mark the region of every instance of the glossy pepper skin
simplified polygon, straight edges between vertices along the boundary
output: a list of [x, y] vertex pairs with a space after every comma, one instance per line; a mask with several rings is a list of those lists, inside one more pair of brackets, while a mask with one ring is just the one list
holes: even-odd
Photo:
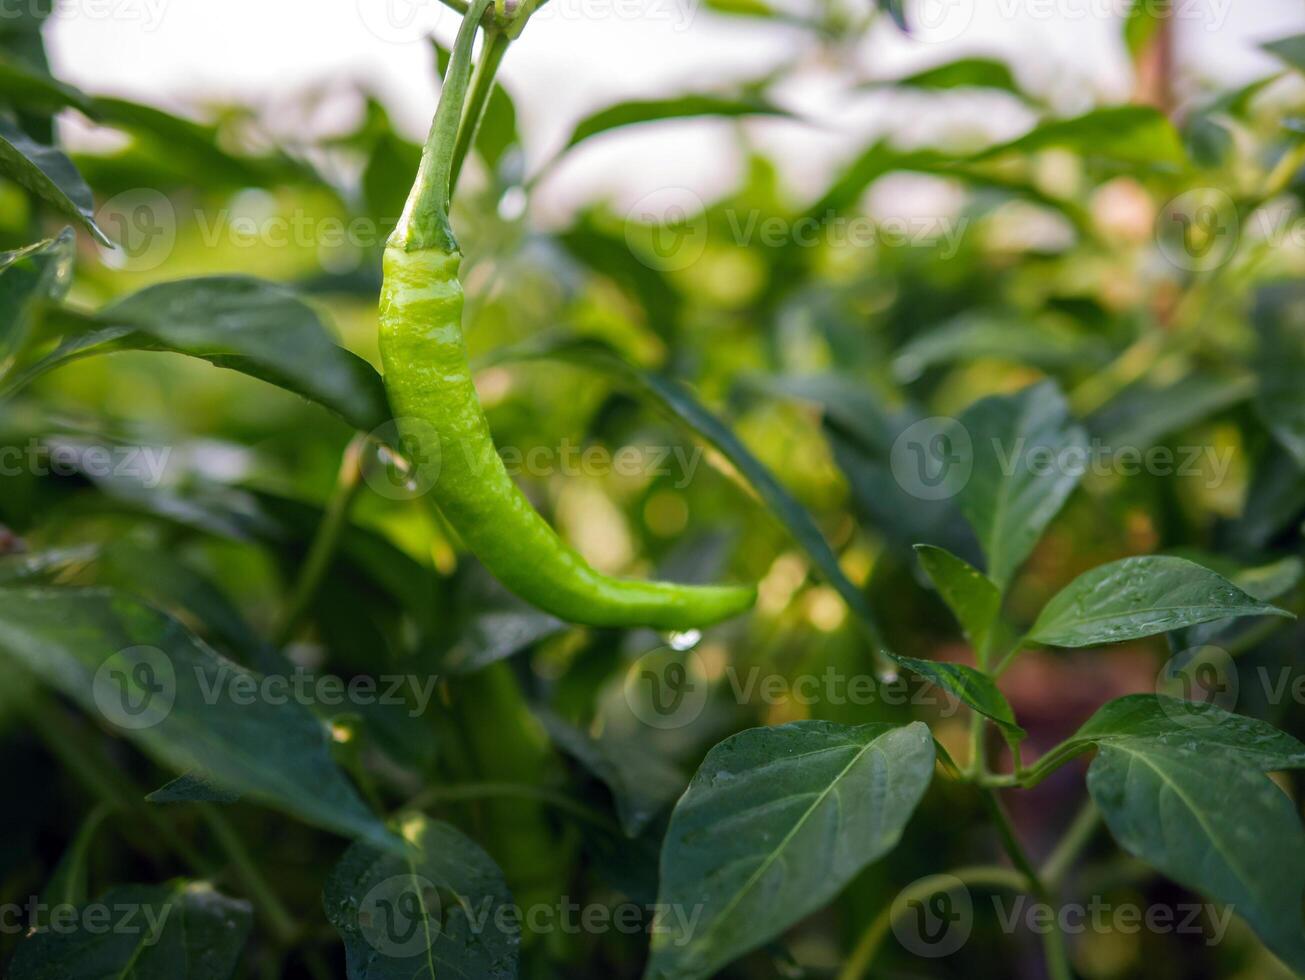
[[528, 602], [569, 622], [604, 627], [647, 627], [678, 631], [710, 625], [746, 611], [755, 601], [755, 588], [739, 586], [692, 586], [616, 579], [597, 572], [547, 524], [512, 480], [496, 450], [488, 424], [475, 389], [462, 331], [463, 291], [458, 278], [460, 255], [454, 248], [412, 246], [395, 241], [385, 248], [380, 313], [380, 344], [388, 396], [404, 441], [425, 459], [440, 459], [439, 477], [430, 493], [466, 545], [506, 587]]

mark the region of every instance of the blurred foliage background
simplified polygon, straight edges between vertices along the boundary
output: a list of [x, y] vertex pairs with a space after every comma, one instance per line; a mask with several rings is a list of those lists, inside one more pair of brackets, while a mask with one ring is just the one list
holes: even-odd
[[[906, 425], [1051, 376], [1102, 446], [1202, 451], [1189, 474], [1091, 472], [1020, 575], [1011, 613], [1023, 622], [1078, 572], [1122, 555], [1187, 553], [1233, 575], [1287, 561], [1279, 604], [1299, 610], [1305, 443], [1299, 384], [1305, 373], [1305, 170], [1305, 39], [1268, 43], [1279, 69], [1239, 89], [1174, 91], [1172, 20], [1140, 6], [1120, 21], [1118, 42], [1135, 72], [1134, 99], [1060, 116], [1001, 61], [973, 56], [859, 84], [943, 100], [963, 93], [1028, 114], [1027, 134], [992, 145], [967, 128], [911, 144], [885, 136], [861, 148], [816, 195], [795, 192], [749, 127], [756, 117], [784, 116], [783, 71], [728, 90], [648, 94], [582, 120], [558, 160], [527, 167], [511, 92], [495, 92], [453, 218], [464, 248], [468, 344], [485, 365], [477, 380], [500, 448], [558, 453], [519, 478], [545, 516], [600, 569], [627, 575], [761, 582], [756, 613], [710, 631], [697, 649], [713, 687], [708, 711], [686, 729], [658, 733], [638, 724], [620, 696], [628, 665], [665, 642], [655, 635], [565, 628], [499, 593], [371, 444], [355, 492], [338, 482], [357, 425], [324, 408], [369, 398], [365, 384], [333, 380], [327, 397], [305, 399], [321, 364], [274, 304], [261, 324], [260, 371], [225, 370], [176, 350], [206, 354], [203, 294], [182, 291], [171, 311], [195, 330], [98, 338], [88, 357], [59, 346], [114, 324], [113, 305], [159, 282], [250, 275], [288, 288], [296, 330], [329, 337], [373, 366], [380, 250], [406, 195], [420, 150], [374, 93], [357, 91], [355, 117], [325, 138], [297, 141], [246, 105], [197, 105], [185, 116], [70, 86], [52, 76], [41, 42], [42, 10], [0, 22], [0, 95], [5, 133], [50, 145], [70, 123], [103, 135], [95, 149], [70, 153], [99, 225], [122, 247], [99, 245], [69, 204], [0, 179], [1, 442], [11, 448], [86, 443], [168, 450], [164, 477], [6, 469], [0, 493], [0, 583], [110, 584], [167, 609], [232, 659], [264, 671], [289, 660], [339, 677], [400, 672], [439, 676], [439, 693], [425, 717], [392, 712], [334, 717], [339, 757], [374, 802], [389, 809], [436, 786], [526, 782], [610, 817], [623, 794], [650, 795], [658, 818], [635, 840], [549, 804], [430, 798], [429, 810], [465, 829], [501, 864], [518, 899], [652, 900], [664, 812], [707, 749], [732, 730], [811, 717], [850, 722], [926, 717], [943, 743], [964, 755], [965, 720], [921, 705], [855, 705], [736, 694], [733, 677], [875, 673], [876, 652], [832, 579], [717, 442], [724, 425], [810, 515], [894, 651], [930, 659], [969, 660], [957, 628], [918, 572], [909, 546], [931, 541], [977, 562], [977, 546], [950, 501], [918, 501], [894, 477], [890, 451]], [[138, 801], [171, 774], [17, 674], [0, 687], [5, 785], [0, 902], [39, 892], [99, 798], [115, 808], [88, 855], [94, 888], [191, 872], [173, 838], [211, 864], [234, 834], [291, 921], [280, 933], [257, 922], [241, 968], [250, 976], [343, 976], [338, 941], [321, 912], [322, 879], [345, 846], [339, 839], [251, 805], [154, 808]], [[731, 977], [833, 976], [858, 934], [906, 881], [975, 860], [994, 847], [976, 800], [939, 779], [897, 851], [862, 874], [833, 907], [726, 972]], [[718, 197], [663, 187], [631, 208], [595, 196], [560, 225], [536, 221], [531, 191], [582, 144], [627, 127], [668, 127], [705, 116], [728, 128], [747, 162], [740, 182]], [[1151, 640], [1104, 650], [1028, 653], [1002, 682], [1037, 753], [1066, 736], [1105, 699], [1153, 687], [1167, 647]], [[1073, 942], [1075, 968], [1086, 978], [1270, 977], [1279, 969], [1237, 923], [1228, 942], [1112, 931]], [[878, 976], [1041, 976], [1035, 937], [1006, 936], [983, 914], [962, 954], [925, 963], [889, 943]], [[898, 11], [712, 0], [701, 17], [780, 19], [803, 35], [809, 58], [832, 60]], [[635, 977], [645, 954], [638, 936], [551, 934], [524, 939], [523, 976]], [[1298, 669], [1301, 628], [1278, 620], [1228, 638], [1244, 679], [1238, 709], [1305, 736], [1301, 704], [1268, 701], [1249, 677]], [[1121, 901], [1180, 901], [1183, 892], [1114, 852], [1103, 835], [1074, 887]], [[1033, 851], [1045, 853], [1083, 798], [1077, 764], [1011, 804]], [[302, 568], [323, 517], [347, 497], [350, 526], [303, 614], [287, 622]], [[659, 466], [560, 465], [565, 447], [590, 448], [667, 453]], [[626, 777], [614, 781], [563, 745], [556, 726], [583, 733]], [[709, 417], [648, 394], [649, 377], [686, 384]], [[572, 340], [600, 341], [634, 367], [633, 374], [575, 353]], [[280, 388], [252, 375], [296, 369], [308, 377]], [[250, 881], [227, 868], [218, 885], [249, 898]], [[443, 52], [431, 45], [429, 75], [411, 84], [436, 86]], [[57, 368], [26, 377], [53, 350]]]

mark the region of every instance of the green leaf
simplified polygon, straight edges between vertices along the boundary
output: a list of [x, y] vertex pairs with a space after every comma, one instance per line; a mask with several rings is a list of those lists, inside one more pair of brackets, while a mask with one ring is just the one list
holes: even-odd
[[49, 72], [21, 62], [10, 55], [6, 56], [0, 47], [0, 88], [4, 101], [16, 107], [34, 112], [49, 114], [68, 107], [76, 108], [88, 116], [94, 116], [93, 100], [78, 89], [53, 77]]
[[907, 490], [894, 471], [891, 458], [892, 447], [906, 429], [922, 419], [922, 413], [914, 406], [890, 407], [887, 397], [880, 397], [862, 380], [840, 374], [752, 377], [745, 384], [771, 395], [813, 403], [823, 409], [823, 428], [837, 464], [846, 477], [859, 516], [898, 549], [908, 551], [921, 541], [945, 547], [954, 552], [973, 549], [973, 538], [960, 515], [955, 498], [921, 499]]
[[0, 368], [6, 367], [6, 359], [17, 354], [27, 342], [29, 326], [35, 311], [42, 302], [61, 300], [71, 285], [75, 250], [75, 233], [68, 227], [56, 237], [39, 242], [17, 251], [0, 254]]
[[597, 342], [565, 339], [496, 351], [490, 363], [540, 359], [555, 359], [590, 367], [620, 382], [661, 409], [671, 420], [677, 421], [726, 457], [784, 526], [861, 621], [879, 640], [879, 629], [864, 594], [844, 575], [836, 556], [810, 514], [722, 421], [702, 406], [686, 387], [671, 379], [635, 367], [610, 348]]
[[1117, 740], [1148, 739], [1180, 749], [1220, 751], [1237, 758], [1242, 764], [1267, 772], [1305, 768], [1305, 746], [1292, 736], [1260, 720], [1226, 711], [1215, 704], [1184, 700], [1163, 695], [1135, 694], [1115, 699], [1102, 706], [1069, 741], [1084, 744], [1107, 744]]
[[1305, 392], [1300, 383], [1305, 374], [1305, 291], [1298, 283], [1262, 288], [1257, 295], [1254, 316], [1260, 342], [1256, 365], [1260, 384], [1255, 404], [1262, 419], [1284, 448], [1288, 450], [1300, 468], [1305, 469]]
[[52, 549], [30, 553], [22, 553], [0, 556], [0, 586], [8, 587], [46, 581], [54, 578], [66, 570], [92, 562], [99, 554], [98, 546], [82, 545], [73, 547]]
[[498, 661], [508, 658], [539, 641], [567, 629], [567, 624], [543, 612], [521, 609], [491, 611], [475, 616], [460, 633], [443, 658], [444, 667], [454, 674], [470, 674]]
[[1227, 126], [1208, 112], [1196, 112], [1189, 116], [1183, 125], [1182, 133], [1185, 147], [1195, 163], [1205, 168], [1217, 168], [1224, 165], [1235, 146], [1233, 134]]
[[1279, 39], [1265, 43], [1261, 47], [1298, 71], [1305, 72], [1305, 33]]
[[112, 242], [96, 223], [94, 217], [94, 204], [91, 191], [68, 157], [55, 148], [38, 143], [10, 122], [0, 118], [0, 176], [8, 176], [62, 214], [76, 221], [104, 245], [111, 246]]
[[76, 836], [65, 852], [45, 888], [41, 899], [48, 905], [84, 905], [88, 898], [88, 863], [91, 843], [103, 822], [112, 812], [112, 805], [102, 803], [96, 806], [82, 823]]
[[624, 235], [611, 232], [594, 214], [586, 213], [579, 216], [573, 226], [555, 237], [557, 241], [571, 257], [601, 276], [608, 278], [630, 294], [645, 313], [648, 328], [663, 339], [673, 338], [679, 323], [684, 297], [671, 283], [664, 272], [639, 256], [630, 247], [630, 225]]
[[222, 590], [175, 555], [165, 550], [140, 546], [128, 540], [115, 540], [102, 551], [99, 583], [137, 594], [159, 606], [192, 616], [201, 624], [203, 635], [259, 669], [289, 668], [288, 662], [279, 660], [280, 655], [255, 631], [235, 604]]
[[222, 787], [326, 829], [391, 847], [396, 844], [331, 759], [327, 730], [307, 709], [292, 699], [260, 698], [259, 676], [216, 654], [176, 621], [133, 600], [102, 589], [0, 589], [0, 650], [96, 717], [102, 717], [163, 764], [185, 773], [197, 769]]
[[[234, 976], [252, 923], [250, 904], [223, 896], [204, 883], [178, 882], [163, 886], [130, 885], [112, 889], [93, 902], [96, 927], [37, 931], [18, 946], [8, 974], [10, 980], [69, 980], [73, 978], [129, 978], [133, 980], [226, 980]], [[106, 908], [111, 928], [99, 928]]]
[[1053, 646], [1080, 647], [1131, 640], [1210, 621], [1252, 615], [1274, 615], [1291, 617], [1291, 613], [1258, 601], [1218, 574], [1185, 559], [1167, 556], [1144, 556], [1123, 559], [1094, 568], [1075, 579], [1045, 606], [1029, 634], [1029, 640]]
[[152, 804], [207, 803], [229, 804], [240, 800], [240, 795], [223, 788], [201, 773], [192, 772], [183, 774], [170, 781], [158, 789], [146, 795], [145, 800]]
[[971, 440], [972, 473], [960, 496], [961, 510], [977, 534], [987, 560], [987, 574], [1003, 592], [1077, 484], [1086, 467], [1087, 439], [1084, 429], [1072, 423], [1064, 397], [1053, 382], [1043, 382], [1012, 395], [994, 396], [978, 401], [963, 413], [959, 421]]
[[928, 368], [941, 364], [970, 361], [979, 358], [994, 358], [1048, 368], [1099, 362], [1106, 348], [1053, 320], [1036, 323], [1006, 316], [965, 314], [958, 318], [914, 337], [898, 349], [893, 362], [894, 375], [904, 383], [916, 379]]
[[646, 980], [700, 980], [779, 935], [782, 931], [832, 900], [861, 869], [893, 848], [932, 777], [935, 755], [929, 728], [918, 722], [902, 728], [877, 723], [851, 727], [820, 721], [806, 721], [737, 733], [712, 749], [674, 810], [662, 850], [659, 903], [667, 913], [654, 936]]
[[918, 659], [893, 655], [894, 661], [906, 667], [952, 694], [973, 710], [992, 720], [1001, 730], [1004, 737], [1013, 745], [1022, 740], [1027, 734], [1017, 723], [1010, 704], [989, 675], [963, 664]]
[[1130, 58], [1136, 63], [1159, 30], [1163, 20], [1169, 16], [1169, 8], [1164, 5], [1155, 4], [1147, 0], [1133, 0], [1125, 18], [1123, 29], [1123, 36]]
[[935, 66], [900, 78], [888, 80], [875, 80], [864, 84], [860, 88], [876, 88], [888, 86], [932, 90], [947, 90], [959, 88], [983, 88], [1004, 91], [1023, 97], [1023, 93], [1014, 78], [1008, 65], [996, 59], [980, 57], [967, 57]]
[[1305, 835], [1293, 803], [1270, 779], [1223, 753], [1186, 747], [1150, 737], [1105, 742], [1088, 772], [1088, 788], [1120, 846], [1174, 880], [1230, 906], [1249, 923], [1270, 950], [1298, 973], [1305, 972], [1305, 931], [1302, 927], [1302, 884], [1305, 880]]
[[369, 363], [335, 343], [315, 311], [287, 288], [248, 277], [212, 277], [181, 280], [150, 286], [92, 314], [53, 312], [46, 327], [64, 336], [61, 347], [8, 380], [0, 392], [2, 398], [55, 367], [88, 355], [123, 350], [157, 350], [186, 354], [264, 380], [321, 404], [361, 431], [372, 431], [385, 423], [390, 415], [381, 378]]
[[910, 34], [910, 29], [904, 7], [905, 0], [875, 0], [876, 7], [891, 18], [895, 25], [902, 33]]
[[1001, 593], [996, 584], [966, 562], [942, 548], [922, 544], [915, 547], [921, 565], [960, 624], [972, 646], [981, 657], [986, 650], [1000, 611]]
[[[1288, 556], [1277, 561], [1255, 567], [1237, 568], [1235, 564], [1225, 572], [1213, 561], [1202, 561], [1190, 555], [1182, 555], [1221, 572], [1237, 587], [1261, 602], [1270, 602], [1285, 595], [1298, 585], [1305, 574], [1305, 562], [1295, 556]], [[1222, 637], [1238, 620], [1217, 620], [1169, 633], [1171, 649], [1179, 652], [1221, 641]]]
[[684, 789], [684, 779], [678, 768], [665, 758], [656, 746], [606, 733], [596, 739], [551, 713], [540, 711], [537, 715], [553, 743], [577, 761], [611, 791], [623, 831], [631, 838], [638, 837], [659, 814], [668, 807]]
[[180, 175], [188, 175], [191, 185], [200, 180], [204, 188], [223, 188], [274, 187], [285, 184], [302, 183], [314, 184], [320, 181], [308, 165], [280, 153], [260, 157], [250, 153], [238, 155], [221, 148], [221, 135], [217, 127], [171, 114], [156, 107], [111, 97], [96, 97], [92, 114], [98, 121], [132, 135], [138, 148], [143, 148], [150, 156], [162, 159], [169, 169]]
[[1170, 434], [1201, 422], [1218, 412], [1245, 401], [1253, 394], [1256, 386], [1254, 377], [1247, 372], [1214, 372], [1196, 371], [1170, 383], [1157, 385], [1149, 378], [1130, 386], [1109, 401], [1086, 420], [1089, 429], [1109, 446], [1147, 448]]
[[1176, 171], [1187, 163], [1182, 141], [1171, 121], [1162, 113], [1152, 107], [1131, 105], [1100, 108], [1071, 119], [1043, 122], [1019, 138], [984, 150], [970, 158], [974, 162], [985, 161], [1008, 154], [1028, 154], [1054, 148], [1066, 149], [1085, 158], [1144, 172], [1159, 170]]
[[415, 814], [402, 820], [401, 834], [416, 849], [405, 856], [379, 851], [365, 844], [353, 844], [330, 873], [322, 895], [327, 918], [343, 938], [349, 980], [447, 980], [450, 976], [479, 980], [508, 980], [517, 976], [519, 925], [513, 917], [512, 898], [500, 869], [478, 845], [452, 826]]
[[576, 126], [564, 147], [563, 152], [594, 136], [619, 128], [641, 124], [699, 117], [734, 118], [749, 116], [785, 116], [790, 115], [754, 91], [740, 96], [731, 96], [711, 94], [689, 94], [663, 99], [628, 101], [598, 111], [582, 119]]

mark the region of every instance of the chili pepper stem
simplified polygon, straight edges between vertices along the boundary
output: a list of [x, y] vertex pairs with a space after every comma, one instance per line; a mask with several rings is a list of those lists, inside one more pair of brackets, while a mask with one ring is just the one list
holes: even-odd
[[410, 251], [435, 249], [451, 253], [458, 250], [449, 219], [452, 174], [457, 143], [472, 70], [472, 52], [477, 28], [493, 0], [474, 0], [463, 19], [456, 38], [430, 133], [423, 150], [417, 176], [403, 213], [388, 244]]

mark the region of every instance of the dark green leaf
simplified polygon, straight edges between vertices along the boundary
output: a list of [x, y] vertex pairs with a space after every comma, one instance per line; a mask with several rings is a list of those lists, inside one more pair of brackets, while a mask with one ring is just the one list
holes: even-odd
[[27, 341], [29, 324], [36, 309], [42, 302], [62, 300], [71, 284], [75, 249], [75, 233], [69, 228], [54, 238], [45, 240], [14, 252], [0, 254], [0, 365], [19, 352]]
[[1254, 317], [1259, 335], [1260, 347], [1257, 362], [1259, 385], [1256, 403], [1260, 416], [1279, 441], [1291, 453], [1299, 468], [1305, 469], [1305, 390], [1300, 382], [1305, 375], [1305, 290], [1296, 283], [1263, 288], [1257, 296]]
[[47, 72], [34, 67], [10, 56], [5, 56], [0, 47], [0, 88], [4, 101], [18, 108], [49, 114], [68, 107], [75, 108], [89, 116], [94, 114], [91, 98], [76, 88], [55, 78]]
[[[1300, 558], [1289, 556], [1274, 562], [1256, 567], [1238, 568], [1234, 564], [1225, 575], [1234, 585], [1261, 602], [1270, 602], [1287, 594], [1300, 582], [1305, 570], [1305, 565]], [[1171, 648], [1179, 652], [1216, 642], [1239, 620], [1233, 620], [1213, 621], [1170, 633]], [[1194, 559], [1199, 563], [1218, 569], [1218, 565]]]
[[45, 372], [82, 356], [118, 350], [161, 350], [185, 354], [265, 380], [325, 406], [362, 431], [372, 431], [387, 422], [389, 413], [383, 385], [375, 369], [360, 357], [335, 344], [315, 311], [287, 288], [248, 277], [215, 277], [182, 280], [151, 286], [114, 303], [95, 314], [76, 314], [65, 311], [52, 314], [47, 328], [63, 333], [64, 341], [58, 349], [9, 380], [0, 394], [9, 394]]
[[[977, 535], [987, 559], [987, 573], [1003, 592], [1075, 487], [1086, 468], [1087, 437], [1082, 428], [1072, 423], [1064, 397], [1053, 382], [1045, 382], [1009, 396], [995, 396], [978, 401], [963, 413], [960, 422], [971, 443], [972, 472], [960, 495], [961, 509]], [[958, 462], [964, 466], [964, 447], [957, 446]]]
[[414, 815], [404, 818], [399, 830], [415, 850], [403, 857], [361, 844], [352, 845], [333, 869], [325, 886], [323, 898], [327, 918], [340, 933], [345, 945], [347, 975], [352, 980], [445, 980], [451, 976], [479, 980], [509, 980], [516, 977], [519, 925], [513, 916], [512, 899], [500, 868], [478, 845], [449, 824]]
[[1151, 737], [1104, 742], [1088, 773], [1088, 787], [1120, 846], [1175, 880], [1232, 907], [1257, 932], [1268, 948], [1297, 972], [1305, 972], [1305, 931], [1302, 927], [1302, 884], [1305, 880], [1305, 835], [1293, 803], [1270, 779], [1225, 754], [1187, 747]]
[[472, 673], [500, 660], [507, 658], [543, 639], [567, 628], [563, 622], [545, 613], [527, 609], [511, 609], [486, 612], [475, 617], [460, 634], [445, 655], [443, 662], [446, 668], [456, 674]]
[[807, 721], [737, 733], [712, 749], [675, 809], [663, 847], [659, 904], [667, 911], [654, 938], [647, 980], [699, 980], [779, 935], [784, 929], [825, 905], [869, 863], [892, 849], [932, 778], [935, 746], [926, 726], [917, 722], [905, 727], [874, 724], [851, 727], [818, 721]]
[[90, 189], [69, 159], [57, 149], [38, 143], [11, 123], [0, 117], [0, 175], [8, 176], [63, 215], [76, 221], [104, 245], [112, 245], [111, 241], [95, 222], [93, 197]]
[[304, 707], [291, 699], [262, 698], [259, 676], [217, 655], [175, 621], [135, 601], [105, 590], [0, 589], [0, 650], [96, 717], [101, 717], [163, 763], [185, 773], [197, 769], [225, 788], [319, 826], [390, 847], [394, 842], [331, 759], [328, 735], [323, 725]]
[[917, 545], [916, 549], [921, 565], [956, 618], [976, 651], [985, 651], [1000, 612], [1001, 594], [996, 584], [966, 562], [943, 549], [930, 545]]
[[552, 741], [608, 787], [612, 794], [623, 831], [631, 838], [639, 836], [648, 826], [684, 790], [684, 777], [676, 767], [661, 755], [656, 746], [608, 734], [595, 738], [548, 712], [538, 712], [540, 720]]
[[177, 777], [156, 790], [146, 795], [146, 802], [158, 804], [193, 803], [209, 803], [228, 804], [236, 802], [240, 799], [240, 795], [218, 785], [207, 777], [197, 772], [190, 772]]
[[1145, 738], [1181, 749], [1221, 751], [1235, 757], [1245, 765], [1267, 772], [1305, 768], [1305, 746], [1292, 736], [1260, 720], [1226, 711], [1212, 703], [1190, 701], [1161, 695], [1137, 694], [1116, 699], [1104, 705], [1080, 728], [1070, 741], [1103, 745], [1118, 740]]
[[1216, 413], [1246, 400], [1255, 391], [1255, 378], [1247, 372], [1217, 373], [1197, 371], [1171, 383], [1158, 386], [1148, 380], [1129, 386], [1086, 420], [1088, 428], [1109, 446], [1147, 448], [1166, 436], [1203, 421]]
[[868, 384], [843, 375], [807, 375], [748, 379], [748, 386], [783, 397], [816, 403], [824, 410], [824, 428], [837, 464], [848, 480], [855, 505], [865, 521], [892, 544], [905, 552], [921, 541], [945, 547], [954, 552], [973, 551], [973, 539], [961, 517], [954, 497], [922, 499], [910, 492], [893, 470], [891, 449], [906, 429], [922, 419], [919, 410], [911, 406], [891, 407]]
[[1295, 69], [1305, 72], [1305, 33], [1275, 40], [1261, 45], [1264, 49]]
[[927, 369], [940, 364], [971, 361], [977, 358], [993, 358], [1049, 368], [1099, 361], [1105, 352], [1101, 344], [1083, 336], [1055, 321], [1032, 323], [1026, 319], [998, 316], [964, 315], [954, 320], [916, 336], [898, 349], [894, 359], [894, 374], [904, 382], [912, 381]]
[[1190, 116], [1184, 124], [1182, 134], [1187, 151], [1195, 162], [1202, 167], [1215, 168], [1223, 166], [1235, 146], [1233, 135], [1227, 126], [1206, 112], [1197, 112]]
[[178, 882], [164, 886], [130, 885], [111, 889], [92, 904], [100, 910], [107, 909], [112, 928], [98, 928], [102, 918], [95, 910], [97, 927], [38, 931], [19, 945], [8, 975], [11, 980], [71, 980], [75, 978], [129, 978], [133, 980], [226, 980], [234, 976], [252, 922], [250, 904], [222, 896], [206, 884]]
[[992, 720], [1001, 730], [1004, 737], [1013, 744], [1023, 739], [1026, 734], [1016, 721], [1010, 704], [989, 675], [963, 664], [893, 656], [894, 660], [952, 694], [973, 710]]
[[1168, 556], [1141, 556], [1108, 563], [1086, 572], [1068, 585], [1045, 606], [1028, 636], [1031, 641], [1054, 646], [1079, 647], [1137, 639], [1209, 621], [1252, 615], [1292, 615], [1274, 606], [1262, 603], [1212, 571], [1187, 560]]

